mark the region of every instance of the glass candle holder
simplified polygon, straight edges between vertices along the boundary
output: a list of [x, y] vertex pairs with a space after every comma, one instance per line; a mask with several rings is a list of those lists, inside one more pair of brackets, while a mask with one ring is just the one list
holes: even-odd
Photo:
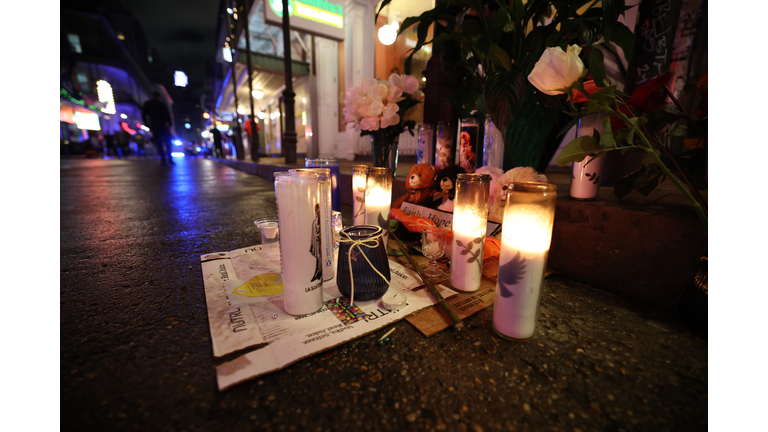
[[435, 163], [434, 163], [436, 171], [438, 171], [449, 166], [454, 165], [454, 137], [455, 133], [453, 127], [450, 123], [438, 121], [436, 131]]
[[486, 115], [484, 134], [483, 137], [483, 166], [489, 166], [500, 169], [503, 169], [504, 140], [500, 130], [494, 124], [489, 114]]
[[[380, 227], [369, 225], [358, 225], [344, 228], [341, 233], [341, 239], [339, 252], [337, 285], [341, 295], [349, 299], [352, 305], [355, 300], [368, 301], [380, 298], [387, 292], [391, 278], [389, 263], [383, 238], [383, 232]], [[360, 256], [362, 253], [365, 257]]]
[[323, 306], [322, 274], [323, 273], [319, 181], [320, 174], [315, 172], [275, 172], [275, 190], [278, 218], [282, 274], [284, 290], [283, 297], [285, 311], [292, 315], [306, 315], [317, 311]]
[[339, 160], [336, 158], [309, 158], [305, 160], [305, 167], [310, 168], [330, 168], [331, 176], [332, 205], [332, 209], [336, 211], [341, 211], [338, 187], [339, 177]]
[[452, 226], [453, 239], [451, 243], [451, 268], [450, 279], [452, 287], [458, 291], [469, 292], [477, 291], [480, 287], [482, 274], [483, 256], [489, 208], [489, 193], [491, 176], [476, 174], [458, 174], [456, 182], [456, 197], [454, 201], [454, 208]]
[[353, 189], [352, 193], [353, 199], [353, 225], [361, 225], [365, 223], [365, 197], [367, 173], [369, 166], [365, 165], [353, 165], [352, 185]]
[[507, 185], [506, 199], [502, 233], [502, 245], [500, 254], [493, 320], [494, 331], [503, 337], [514, 340], [526, 340], [533, 337], [538, 317], [541, 290], [552, 234], [556, 201], [556, 187], [550, 183], [511, 183]]
[[434, 129], [432, 124], [418, 124], [417, 127], [416, 135], [418, 143], [417, 154], [417, 163], [421, 164], [424, 163], [432, 165], [434, 164]]
[[[605, 154], [598, 155], [594, 154], [590, 154], [581, 161], [576, 161], [572, 163], [572, 175], [570, 187], [570, 195], [573, 199], [587, 201], [597, 200], [599, 194], [603, 169]], [[587, 114], [586, 108], [586, 104], [580, 108], [580, 117], [576, 133], [576, 137], [585, 136], [595, 136], [595, 133], [603, 134], [603, 120], [606, 116], [601, 113], [597, 113]]]
[[479, 121], [475, 118], [467, 118], [461, 120], [460, 124], [459, 141], [459, 165], [468, 173], [473, 173], [477, 166], [477, 146], [479, 135]]
[[335, 268], [333, 260], [335, 244], [332, 217], [331, 200], [331, 176], [329, 168], [305, 168], [303, 169], [292, 169], [291, 172], [315, 172], [319, 174], [318, 180], [319, 184], [321, 225], [320, 224], [321, 236], [322, 253], [323, 271], [323, 282], [331, 281], [335, 274]]
[[365, 225], [379, 226], [383, 231], [385, 248], [388, 243], [389, 221], [389, 214], [391, 206], [391, 201], [393, 177], [393, 170], [383, 167], [372, 167], [368, 169], [367, 179], [365, 205]]

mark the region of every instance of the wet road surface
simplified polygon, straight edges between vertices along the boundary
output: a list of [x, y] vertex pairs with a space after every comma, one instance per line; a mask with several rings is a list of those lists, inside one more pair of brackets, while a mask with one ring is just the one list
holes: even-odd
[[[315, 431], [347, 430], [428, 431], [556, 430], [671, 431], [707, 429], [707, 338], [668, 315], [556, 275], [546, 280], [536, 338], [528, 343], [510, 343], [495, 336], [491, 330], [492, 306], [465, 320], [468, 328], [460, 332], [449, 329], [427, 339], [404, 320], [398, 323], [389, 346], [376, 345], [379, 334], [371, 334], [223, 392], [217, 390], [199, 255], [258, 244], [259, 234], [252, 221], [276, 215], [273, 183], [203, 159], [186, 159], [171, 167], [161, 167], [156, 160], [62, 160], [60, 223], [60, 361], [61, 429], [82, 431], [133, 430], [186, 431], [304, 430]], [[351, 210], [347, 205], [342, 209], [347, 225]]]

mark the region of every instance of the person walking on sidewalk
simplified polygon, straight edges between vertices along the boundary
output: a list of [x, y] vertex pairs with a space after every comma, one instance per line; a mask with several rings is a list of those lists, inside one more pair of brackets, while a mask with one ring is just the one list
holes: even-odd
[[223, 139], [221, 132], [214, 126], [211, 131], [213, 139], [213, 153], [214, 157], [219, 158], [224, 158], [223, 149], [222, 143]]
[[159, 92], [152, 92], [152, 98], [144, 103], [142, 113], [144, 122], [149, 125], [152, 135], [152, 142], [154, 143], [161, 158], [161, 165], [174, 164], [170, 156], [171, 132], [171, 117], [167, 106], [163, 103]]

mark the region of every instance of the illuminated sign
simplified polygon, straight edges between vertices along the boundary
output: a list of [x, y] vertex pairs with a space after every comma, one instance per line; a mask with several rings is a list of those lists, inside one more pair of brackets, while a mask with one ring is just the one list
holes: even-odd
[[[342, 5], [331, 0], [289, 0], [288, 6], [291, 30], [297, 30], [338, 41], [343, 41], [345, 36], [344, 27], [344, 14]], [[281, 0], [264, 0], [265, 21], [270, 24], [282, 26], [282, 9], [283, 5]]]
[[224, 47], [222, 52], [223, 59], [227, 62], [232, 62], [232, 53], [230, 48], [226, 47]]
[[136, 130], [132, 129], [128, 126], [127, 122], [121, 122], [120, 124], [122, 129], [132, 135], [136, 134], [137, 132]]
[[90, 113], [78, 111], [75, 111], [73, 115], [73, 120], [76, 125], [78, 129], [85, 130], [101, 130], [99, 118], [98, 114], [94, 113]]
[[182, 87], [186, 87], [188, 84], [188, 78], [187, 76], [184, 72], [176, 70], [174, 74], [174, 85], [177, 86]]
[[217, 129], [222, 132], [226, 132], [229, 131], [229, 125], [227, 124], [218, 124], [217, 126], [216, 124], [216, 129]]
[[108, 114], [116, 114], [116, 112], [112, 88], [110, 84], [104, 80], [100, 80], [96, 82], [97, 86], [97, 91], [99, 102], [105, 103], [106, 105], [101, 111]]

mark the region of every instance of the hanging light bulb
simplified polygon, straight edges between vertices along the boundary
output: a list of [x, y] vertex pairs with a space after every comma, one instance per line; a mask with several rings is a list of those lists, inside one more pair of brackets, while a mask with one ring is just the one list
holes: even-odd
[[397, 35], [397, 30], [393, 25], [387, 24], [378, 29], [378, 39], [382, 44], [387, 46], [391, 45], [395, 42]]

